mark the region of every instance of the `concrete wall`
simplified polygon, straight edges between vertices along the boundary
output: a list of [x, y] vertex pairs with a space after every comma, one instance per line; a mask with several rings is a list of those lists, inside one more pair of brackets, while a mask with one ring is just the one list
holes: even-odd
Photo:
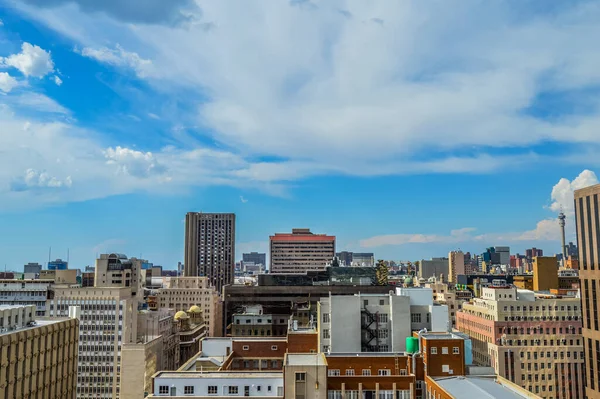
[[427, 279], [434, 276], [439, 277], [442, 273], [446, 279], [448, 276], [448, 270], [449, 262], [448, 258], [433, 258], [430, 260], [426, 260], [424, 259], [420, 261], [420, 265], [418, 277]]
[[390, 296], [391, 301], [390, 312], [390, 321], [391, 329], [390, 333], [391, 343], [391, 351], [396, 352], [402, 352], [406, 351], [406, 337], [411, 336], [411, 330], [410, 315], [411, 309], [410, 302], [410, 298], [406, 296]]
[[227, 348], [229, 348], [231, 352], [233, 345], [233, 340], [230, 338], [207, 338], [202, 340], [201, 349], [203, 355], [208, 357], [213, 356], [227, 356]]
[[[212, 373], [204, 373], [204, 375], [197, 373], [190, 373], [190, 378], [164, 377], [159, 376], [154, 378], [154, 390], [153, 394], [156, 396], [170, 396], [168, 395], [160, 395], [160, 386], [168, 386], [171, 393], [171, 386], [175, 388], [174, 396], [179, 397], [224, 397], [233, 396], [228, 394], [230, 386], [238, 388], [238, 396], [244, 396], [244, 387], [249, 386], [249, 397], [277, 397], [278, 391], [282, 392], [284, 384], [283, 379], [283, 374], [281, 373], [276, 377], [272, 375], [262, 375], [255, 373], [248, 373], [248, 377], [244, 377], [242, 372], [236, 372], [234, 377], [230, 377], [225, 373], [214, 373], [214, 378], [210, 376]], [[184, 390], [185, 386], [194, 386], [194, 395], [184, 395]], [[208, 395], [208, 386], [217, 386], [217, 395]]]
[[410, 288], [396, 287], [396, 294], [402, 296], [408, 296], [410, 299], [410, 306], [428, 306], [433, 305], [433, 288]]
[[356, 296], [331, 296], [329, 299], [330, 303], [331, 335], [332, 339], [331, 344], [331, 352], [361, 352], [361, 302], [362, 297]]
[[440, 332], [447, 331], [452, 328], [449, 326], [448, 309], [448, 305], [439, 305], [435, 306], [430, 306], [431, 320], [431, 325], [430, 330], [434, 332]]

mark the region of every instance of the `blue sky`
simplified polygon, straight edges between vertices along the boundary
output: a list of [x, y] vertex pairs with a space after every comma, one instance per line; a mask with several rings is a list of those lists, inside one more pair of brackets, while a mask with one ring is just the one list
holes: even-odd
[[[534, 245], [552, 253], [559, 251], [557, 213], [561, 208], [572, 218], [572, 190], [597, 182], [600, 142], [600, 60], [594, 39], [600, 36], [600, 6], [594, 1], [561, 2], [549, 9], [544, 1], [479, 2], [361, 1], [174, 1], [0, 0], [0, 263], [18, 271], [24, 262], [45, 262], [51, 245], [54, 257], [66, 257], [68, 247], [74, 268], [92, 264], [97, 253], [118, 251], [173, 268], [183, 257], [183, 221], [186, 211], [236, 212], [238, 251], [267, 250], [269, 234], [301, 227], [338, 236], [338, 250], [374, 251], [377, 258], [412, 260], [443, 255], [456, 248], [479, 253], [488, 245], [510, 245], [516, 253]], [[568, 223], [568, 236], [573, 239], [573, 223]]]

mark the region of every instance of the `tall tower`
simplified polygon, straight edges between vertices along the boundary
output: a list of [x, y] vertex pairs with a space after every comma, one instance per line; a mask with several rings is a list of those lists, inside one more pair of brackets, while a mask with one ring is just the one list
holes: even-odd
[[235, 260], [235, 213], [203, 213], [191, 212], [186, 215], [185, 240], [184, 276], [198, 276], [207, 277], [210, 285], [215, 287], [220, 294], [224, 285], [233, 283]]
[[566, 217], [562, 210], [558, 216], [559, 223], [561, 230], [561, 236], [562, 244], [561, 251], [563, 258], [562, 264], [565, 265], [567, 258], [567, 253], [565, 235], [565, 221]]
[[598, 282], [600, 278], [600, 208], [599, 204], [600, 190], [600, 184], [574, 191], [575, 207], [575, 216], [580, 267], [579, 274], [581, 292], [583, 335], [585, 347], [586, 397], [590, 399], [600, 399], [600, 380], [599, 376], [600, 354], [600, 318], [598, 312], [597, 299], [599, 292]]

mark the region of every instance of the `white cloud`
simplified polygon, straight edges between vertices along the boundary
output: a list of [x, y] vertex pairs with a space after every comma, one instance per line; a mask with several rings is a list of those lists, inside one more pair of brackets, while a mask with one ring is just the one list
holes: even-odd
[[16, 96], [12, 96], [5, 101], [11, 104], [17, 108], [21, 108], [44, 113], [51, 113], [68, 115], [71, 112], [51, 98], [43, 94], [31, 92], [26, 92]]
[[242, 203], [246, 203], [249, 201], [246, 199], [242, 196], [240, 196], [240, 200]]
[[49, 53], [38, 46], [25, 42], [22, 45], [22, 49], [21, 53], [11, 55], [1, 60], [3, 64], [16, 68], [27, 77], [31, 76], [34, 77], [41, 78], [54, 71], [54, 64]]
[[118, 67], [126, 67], [134, 70], [139, 77], [146, 77], [152, 73], [153, 69], [152, 61], [140, 57], [137, 53], [124, 50], [118, 43], [114, 49], [110, 49], [106, 47], [96, 48], [85, 47], [80, 52], [80, 54], [86, 57], [91, 58], [103, 63]]
[[571, 181], [565, 178], [561, 178], [557, 184], [553, 188], [551, 194], [552, 202], [550, 206], [551, 210], [557, 213], [563, 211], [568, 216], [572, 216], [574, 213], [574, 191], [586, 187], [593, 185], [598, 184], [599, 180], [594, 172], [586, 169], [579, 174], [576, 178]]
[[54, 75], [53, 78], [53, 80], [57, 86], [61, 86], [63, 82], [61, 78], [57, 75]]
[[115, 165], [117, 172], [126, 175], [145, 178], [157, 174], [162, 174], [165, 172], [165, 168], [158, 163], [151, 152], [143, 152], [117, 146], [116, 148], [108, 148], [104, 153], [107, 160], [106, 163], [109, 165]]
[[12, 89], [18, 85], [18, 83], [16, 79], [8, 74], [7, 72], [0, 72], [0, 91], [7, 93], [11, 91]]
[[24, 191], [32, 189], [45, 188], [53, 189], [68, 188], [72, 187], [72, 180], [70, 175], [63, 179], [60, 179], [51, 175], [45, 171], [40, 171], [28, 168], [23, 175], [13, 180], [11, 187], [11, 191]]
[[149, 117], [156, 120], [160, 120], [161, 118], [157, 115], [153, 113], [149, 113], [147, 114], [148, 116]]

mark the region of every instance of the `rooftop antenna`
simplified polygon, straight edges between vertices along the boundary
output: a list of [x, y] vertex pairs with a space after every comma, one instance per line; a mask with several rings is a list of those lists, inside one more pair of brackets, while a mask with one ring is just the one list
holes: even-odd
[[67, 263], [69, 263], [70, 254], [70, 250], [68, 247], [67, 252]]
[[52, 261], [51, 260], [51, 245], [49, 248], [49, 251], [48, 262]]

